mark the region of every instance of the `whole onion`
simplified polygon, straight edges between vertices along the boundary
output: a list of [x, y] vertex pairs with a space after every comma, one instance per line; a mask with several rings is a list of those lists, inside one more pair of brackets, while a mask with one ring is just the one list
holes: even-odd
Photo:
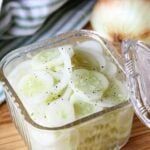
[[132, 39], [144, 41], [146, 43], [150, 44], [150, 0], [99, 0], [96, 5], [93, 12], [91, 20], [91, 22], [93, 29], [97, 31], [105, 38], [115, 43], [119, 43], [123, 41], [121, 40], [128, 39]]

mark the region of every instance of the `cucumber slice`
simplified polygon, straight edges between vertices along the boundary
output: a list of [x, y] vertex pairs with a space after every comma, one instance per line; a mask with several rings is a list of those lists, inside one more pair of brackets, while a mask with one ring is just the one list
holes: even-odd
[[72, 46], [68, 45], [67, 45], [57, 48], [50, 49], [39, 52], [38, 54], [34, 56], [32, 60], [33, 60], [33, 64], [32, 62], [33, 68], [38, 69], [42, 69], [56, 71], [62, 70], [63, 66], [64, 68], [63, 62], [64, 64], [64, 60], [61, 55], [62, 55], [59, 49], [60, 49], [60, 48], [65, 50], [70, 57], [72, 57], [74, 53], [74, 50], [73, 52]]
[[102, 110], [102, 107], [100, 107], [99, 103], [89, 103], [84, 100], [83, 99], [83, 98], [76, 94], [73, 94], [70, 99], [70, 100], [74, 107], [76, 117], [78, 118], [83, 117], [98, 111]]
[[75, 93], [81, 93], [81, 92], [91, 101], [92, 100], [99, 100], [102, 96], [106, 89], [108, 88], [109, 84], [109, 83], [106, 77], [102, 74], [96, 71], [91, 71], [84, 69], [78, 69], [74, 71], [73, 72], [72, 76], [71, 80], [72, 78], [72, 82], [71, 84], [73, 89]]
[[129, 96], [128, 98], [128, 93], [127, 89], [125, 85], [125, 83], [123, 83], [116, 79], [112, 79], [110, 82], [109, 88], [107, 90], [104, 94], [103, 97], [103, 103], [110, 103], [114, 105], [115, 105], [121, 102], [128, 100]]
[[86, 41], [78, 44], [76, 44], [78, 45], [74, 48], [81, 51], [85, 53], [85, 55], [89, 55], [93, 57], [94, 57], [95, 61], [97, 61], [99, 64], [100, 69], [101, 69], [106, 65], [106, 61], [104, 56], [103, 54], [103, 50], [101, 46], [98, 42], [94, 41]]
[[46, 105], [42, 102], [39, 103], [35, 105], [34, 103], [33, 105], [31, 104], [26, 105], [26, 108], [28, 112], [29, 113], [31, 118], [38, 124], [44, 126], [49, 126], [48, 119], [46, 118], [46, 114], [48, 107], [47, 109], [47, 105]]
[[117, 68], [115, 64], [111, 62], [107, 62], [106, 66], [103, 68], [102, 72], [107, 76], [110, 78], [114, 77], [117, 73]]
[[61, 65], [63, 64], [63, 60], [59, 51], [57, 48], [53, 48], [55, 49], [51, 49], [45, 50], [40, 52], [32, 58], [32, 67], [35, 69], [43, 69], [48, 70], [56, 66]]
[[82, 68], [90, 70], [98, 70], [96, 71], [100, 70], [99, 62], [90, 54], [84, 52], [80, 50], [76, 49], [71, 61], [72, 61], [73, 68], [76, 69]]
[[98, 52], [103, 53], [103, 49], [100, 44], [96, 41], [92, 40], [88, 40], [90, 41], [85, 41], [81, 43], [78, 43], [76, 47], [78, 49], [90, 51], [94, 51]]
[[[56, 66], [62, 67], [61, 68], [62, 70], [63, 66], [63, 61], [61, 56], [49, 62], [45, 63], [43, 63], [33, 60], [32, 67], [34, 70], [43, 70], [48, 72], [49, 70], [53, 70], [54, 71], [58, 69]], [[60, 71], [60, 68], [59, 69]]]
[[45, 63], [49, 62], [56, 58], [60, 56], [60, 54], [57, 48], [53, 49], [50, 49], [39, 52], [38, 54], [33, 57], [33, 59], [44, 64]]
[[112, 78], [116, 76], [118, 69], [117, 71], [117, 67], [113, 61], [110, 57], [106, 56], [105, 58], [107, 63], [106, 64], [101, 70], [104, 74], [110, 78]]
[[49, 105], [52, 101], [56, 100], [56, 101], [60, 99], [61, 98], [65, 100], [69, 100], [72, 93], [72, 90], [69, 86], [65, 88], [60, 90], [61, 91], [54, 92], [50, 92], [50, 93], [46, 100], [45, 99], [45, 103]]
[[22, 78], [19, 82], [17, 86], [17, 91], [19, 96], [24, 100], [31, 103], [38, 103], [45, 100], [48, 95], [47, 93], [49, 92], [53, 85], [53, 80], [51, 76], [45, 72], [43, 71], [35, 71], [31, 73], [27, 75], [26, 75], [23, 77]]
[[75, 117], [73, 105], [68, 101], [63, 99], [59, 99], [59, 100], [51, 102], [48, 107], [48, 110], [46, 116], [49, 122], [49, 125], [52, 127], [61, 126], [71, 122], [74, 121]]
[[32, 69], [28, 69], [31, 68], [32, 68], [32, 61], [31, 60], [27, 60], [23, 62], [22, 62], [14, 68], [10, 74], [9, 74], [7, 78], [8, 78], [8, 80], [10, 83], [14, 88], [14, 90], [17, 82], [18, 84], [18, 80], [19, 82], [21, 78], [31, 72]]
[[[67, 134], [63, 132], [59, 131], [43, 130], [36, 128], [31, 125], [28, 126], [30, 133], [31, 137], [40, 145], [45, 146], [47, 146], [51, 147], [51, 145], [56, 144], [59, 140], [59, 139], [64, 137]], [[44, 105], [42, 104], [44, 103], [41, 103], [37, 105], [32, 108], [33, 114], [32, 112], [31, 117], [34, 121], [40, 125], [48, 127], [50, 126], [48, 120], [47, 116], [46, 115], [47, 113], [46, 112], [48, 111], [48, 107]]]

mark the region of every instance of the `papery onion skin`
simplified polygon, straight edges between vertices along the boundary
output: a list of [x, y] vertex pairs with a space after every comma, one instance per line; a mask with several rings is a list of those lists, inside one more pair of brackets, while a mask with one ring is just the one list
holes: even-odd
[[101, 0], [99, 1], [98, 1], [95, 7], [91, 18], [91, 22], [93, 29], [97, 31], [105, 38], [114, 43], [119, 43], [123, 41], [121, 40], [128, 39], [140, 40], [148, 44], [150, 44], [150, 0]]

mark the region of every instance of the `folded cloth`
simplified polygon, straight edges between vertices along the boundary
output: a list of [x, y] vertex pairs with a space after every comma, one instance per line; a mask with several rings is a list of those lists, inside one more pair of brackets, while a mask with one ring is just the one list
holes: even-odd
[[[10, 51], [19, 47], [47, 38], [54, 36], [61, 33], [73, 30], [77, 30], [83, 28], [89, 20], [91, 12], [96, 0], [41, 0], [5, 0], [2, 6], [2, 10], [0, 15], [0, 59], [6, 54]], [[4, 100], [4, 96], [0, 87], [0, 101]]]
[[3, 37], [0, 38], [12, 38], [15, 36], [21, 36], [30, 35], [34, 33], [39, 29], [46, 19], [47, 17], [48, 16], [54, 12], [68, 1], [69, 0], [42, 0], [42, 3], [41, 0], [12, 0], [6, 0], [8, 1], [4, 1], [4, 3], [2, 7], [2, 9], [0, 21], [1, 21], [0, 26], [0, 30]]
[[2, 85], [0, 82], [0, 104], [4, 101], [5, 97], [5, 96]]

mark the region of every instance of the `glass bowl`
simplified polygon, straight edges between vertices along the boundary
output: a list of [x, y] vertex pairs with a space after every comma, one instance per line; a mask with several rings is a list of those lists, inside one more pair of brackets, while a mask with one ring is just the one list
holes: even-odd
[[121, 61], [115, 59], [116, 55], [117, 55], [110, 43], [101, 37], [96, 33], [92, 31], [80, 30], [82, 31], [76, 31], [60, 35], [54, 38], [42, 41], [13, 51], [6, 55], [2, 60], [0, 66], [0, 76], [3, 83], [7, 99], [7, 101], [12, 118], [19, 132], [25, 140], [26, 144], [30, 150], [93, 150], [104, 150], [119, 149], [125, 145], [129, 138], [132, 126], [133, 114], [133, 110], [131, 104], [127, 101], [114, 106], [92, 114], [62, 126], [52, 127], [41, 126], [32, 120], [22, 102], [17, 95], [14, 88], [10, 84], [7, 78], [8, 73], [17, 65], [21, 62], [28, 57], [31, 57], [31, 53], [43, 49], [56, 47], [68, 44], [73, 44], [78, 43], [84, 41], [92, 40], [96, 41], [100, 44], [104, 51], [106, 51], [123, 73]]

